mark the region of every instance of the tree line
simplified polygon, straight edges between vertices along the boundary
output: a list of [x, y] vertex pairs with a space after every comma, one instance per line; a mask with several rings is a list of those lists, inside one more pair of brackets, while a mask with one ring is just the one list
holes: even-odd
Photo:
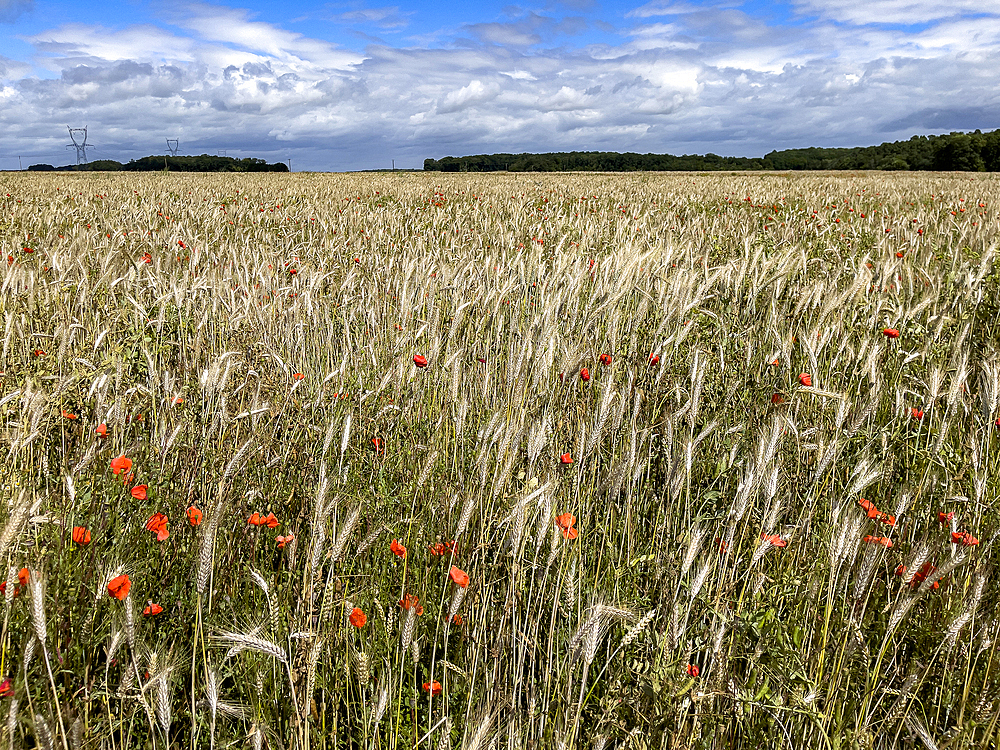
[[905, 141], [888, 142], [877, 146], [846, 148], [808, 148], [773, 151], [760, 158], [719, 156], [715, 154], [674, 156], [667, 154], [648, 154], [605, 152], [568, 152], [533, 154], [491, 154], [424, 160], [424, 171], [469, 172], [621, 171], [740, 171], [763, 170], [883, 170], [906, 171], [1000, 171], [1000, 130], [984, 133], [977, 129], [972, 133], [954, 132], [945, 135], [915, 136]]
[[112, 160], [97, 160], [84, 164], [55, 167], [48, 164], [36, 164], [28, 167], [29, 171], [160, 171], [197, 172], [288, 172], [288, 166], [283, 163], [268, 163], [262, 159], [252, 158], [237, 159], [232, 157], [214, 156], [203, 154], [199, 156], [149, 156], [123, 163]]

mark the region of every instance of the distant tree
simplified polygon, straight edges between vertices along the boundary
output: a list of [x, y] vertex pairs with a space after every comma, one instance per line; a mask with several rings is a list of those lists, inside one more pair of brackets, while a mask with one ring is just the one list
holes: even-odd
[[28, 171], [55, 171], [56, 168], [52, 165], [48, 164], [35, 164], [28, 167]]

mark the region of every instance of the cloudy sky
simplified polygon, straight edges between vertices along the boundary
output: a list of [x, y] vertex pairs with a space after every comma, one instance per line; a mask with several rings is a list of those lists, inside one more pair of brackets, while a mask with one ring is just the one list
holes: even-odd
[[424, 158], [494, 152], [598, 150], [759, 156], [775, 148], [868, 145], [924, 134], [1000, 127], [1000, 0], [654, 0], [645, 3], [584, 0], [517, 5], [485, 0], [469, 3], [403, 0], [396, 6], [370, 2], [184, 2], [0, 0], [0, 170], [42, 162], [62, 165], [75, 161], [66, 127], [89, 126], [90, 159], [126, 160], [166, 150], [165, 138], [177, 138], [184, 154], [219, 153], [291, 161], [293, 169], [334, 170], [421, 166]]

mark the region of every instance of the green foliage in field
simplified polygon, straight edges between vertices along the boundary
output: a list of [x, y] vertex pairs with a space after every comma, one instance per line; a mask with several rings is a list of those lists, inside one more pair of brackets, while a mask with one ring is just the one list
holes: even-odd
[[369, 175], [18, 174], [0, 176], [3, 276], [0, 292], [1, 579], [6, 579], [0, 649], [0, 732], [10, 747], [804, 748], [987, 747], [1000, 722], [996, 557], [1000, 398], [997, 247], [1000, 186], [990, 176], [564, 175]]

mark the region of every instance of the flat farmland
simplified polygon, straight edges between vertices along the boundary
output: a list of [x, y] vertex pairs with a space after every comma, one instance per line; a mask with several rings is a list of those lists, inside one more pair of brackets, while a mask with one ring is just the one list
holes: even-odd
[[1000, 730], [997, 554], [1000, 441], [999, 179], [981, 174], [810, 173], [806, 174], [0, 174], [0, 335], [0, 554], [4, 609], [0, 648], [0, 734], [8, 747], [79, 748], [989, 748]]

